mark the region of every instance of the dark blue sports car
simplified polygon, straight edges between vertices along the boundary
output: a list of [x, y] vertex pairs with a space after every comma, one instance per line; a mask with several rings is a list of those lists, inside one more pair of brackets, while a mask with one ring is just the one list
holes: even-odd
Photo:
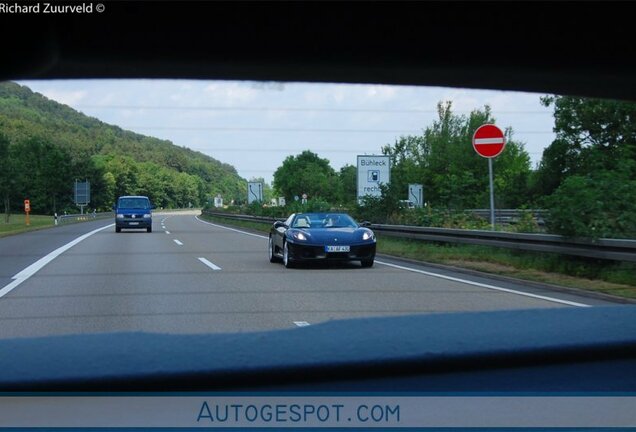
[[331, 260], [348, 261], [360, 261], [363, 268], [373, 266], [376, 250], [376, 239], [373, 231], [366, 227], [370, 225], [367, 221], [359, 224], [350, 216], [345, 213], [299, 213], [290, 215], [284, 222], [277, 221], [273, 224], [269, 237], [269, 256], [270, 262], [282, 261], [284, 265], [288, 268], [301, 261]]

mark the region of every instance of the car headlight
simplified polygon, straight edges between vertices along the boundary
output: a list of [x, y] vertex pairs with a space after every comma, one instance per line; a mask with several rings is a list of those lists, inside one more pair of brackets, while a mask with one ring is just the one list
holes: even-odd
[[365, 240], [375, 240], [375, 236], [373, 232], [369, 231], [365, 231], [363, 234], [362, 239]]
[[143, 218], [150, 218], [151, 216], [151, 214], [145, 214], [144, 213]]
[[118, 214], [117, 213], [116, 218], [123, 219], [124, 217], [124, 215], [122, 214]]
[[303, 241], [308, 239], [307, 238], [305, 234], [301, 232], [296, 231], [292, 233], [292, 235], [295, 239]]

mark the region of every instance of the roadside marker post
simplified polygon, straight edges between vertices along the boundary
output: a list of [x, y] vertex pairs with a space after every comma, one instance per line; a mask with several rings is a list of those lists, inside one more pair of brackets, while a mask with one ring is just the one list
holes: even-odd
[[30, 224], [30, 216], [29, 218], [30, 210], [30, 201], [29, 199], [25, 199], [24, 202], [24, 204], [26, 216], [25, 218], [26, 226], [29, 226]]

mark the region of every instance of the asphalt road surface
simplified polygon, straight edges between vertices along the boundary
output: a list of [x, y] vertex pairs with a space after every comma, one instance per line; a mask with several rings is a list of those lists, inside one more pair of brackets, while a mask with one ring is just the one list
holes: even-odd
[[0, 337], [5, 338], [105, 332], [135, 331], [173, 333], [241, 332], [295, 327], [345, 318], [459, 311], [591, 306], [610, 303], [601, 300], [451, 272], [391, 259], [378, 259], [371, 269], [362, 269], [358, 263], [335, 265], [313, 265], [291, 270], [267, 260], [267, 237], [200, 221], [193, 212], [153, 215], [153, 233], [134, 231], [115, 232], [112, 220], [88, 222], [0, 238]]

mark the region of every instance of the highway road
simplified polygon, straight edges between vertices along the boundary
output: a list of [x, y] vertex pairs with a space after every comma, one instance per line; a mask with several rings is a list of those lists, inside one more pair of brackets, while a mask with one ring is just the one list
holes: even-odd
[[177, 333], [241, 332], [298, 327], [336, 319], [439, 312], [592, 306], [610, 303], [601, 300], [442, 270], [393, 259], [379, 258], [371, 269], [362, 269], [358, 263], [335, 265], [314, 265], [291, 270], [267, 260], [267, 237], [200, 221], [193, 212], [154, 214], [153, 233], [126, 231], [116, 235], [112, 220], [88, 222], [0, 238], [0, 338], [129, 331]]

